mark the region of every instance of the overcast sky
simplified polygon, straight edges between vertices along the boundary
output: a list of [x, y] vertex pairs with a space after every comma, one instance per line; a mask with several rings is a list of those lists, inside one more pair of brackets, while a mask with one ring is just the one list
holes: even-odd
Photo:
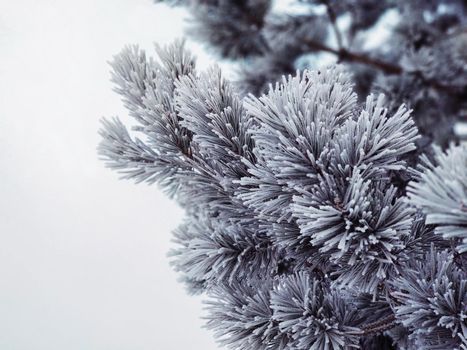
[[[151, 0], [0, 0], [0, 306], [0, 349], [5, 350], [173, 350], [207, 350], [216, 349], [211, 333], [201, 328], [202, 307], [200, 299], [188, 296], [170, 268], [166, 254], [170, 247], [171, 232], [182, 219], [182, 211], [156, 188], [122, 181], [97, 159], [96, 149], [100, 116], [126, 115], [118, 96], [112, 92], [107, 61], [127, 43], [136, 43], [151, 51], [153, 42], [166, 43], [182, 35], [184, 12], [153, 4]], [[208, 61], [204, 56], [200, 62], [205, 65]]]

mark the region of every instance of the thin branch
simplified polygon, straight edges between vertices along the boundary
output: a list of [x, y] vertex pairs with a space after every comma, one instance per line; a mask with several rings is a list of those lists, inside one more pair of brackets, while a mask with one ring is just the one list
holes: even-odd
[[339, 29], [337, 25], [337, 18], [336, 14], [329, 1], [330, 0], [325, 0], [322, 2], [326, 5], [327, 14], [330, 20], [336, 39], [339, 50], [343, 50], [343, 43], [342, 36]]
[[381, 320], [368, 324], [363, 327], [362, 326], [363, 335], [369, 335], [383, 332], [392, 328], [396, 325], [396, 319], [394, 314], [391, 315]]
[[363, 336], [367, 336], [379, 334], [390, 329], [391, 329], [397, 325], [396, 318], [394, 314], [391, 315], [379, 321], [373, 322], [361, 327], [354, 331], [347, 332], [352, 335]]
[[307, 40], [306, 43], [311, 49], [328, 52], [338, 56], [340, 61], [347, 61], [361, 63], [369, 65], [379, 69], [388, 74], [401, 74], [403, 71], [400, 66], [389, 63], [376, 59], [360, 54], [349, 51], [346, 49], [334, 49], [316, 41], [311, 40]]
[[[353, 62], [367, 65], [380, 70], [387, 74], [391, 74], [398, 75], [404, 72], [403, 68], [396, 64], [389, 63], [384, 61], [361, 54], [349, 51], [345, 48], [341, 49], [335, 49], [313, 40], [304, 41], [308, 47], [313, 50], [327, 52], [336, 55], [339, 61]], [[444, 91], [451, 94], [465, 96], [467, 95], [466, 91], [459, 87], [446, 85], [432, 79], [427, 79], [420, 75], [419, 78], [423, 80], [428, 85], [437, 90]]]

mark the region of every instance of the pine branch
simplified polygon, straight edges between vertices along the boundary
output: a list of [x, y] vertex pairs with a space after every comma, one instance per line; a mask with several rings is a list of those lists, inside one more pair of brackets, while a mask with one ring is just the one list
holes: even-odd
[[[394, 75], [399, 75], [404, 73], [404, 69], [398, 65], [387, 62], [358, 53], [356, 53], [344, 48], [336, 49], [328, 46], [316, 41], [310, 40], [306, 40], [305, 43], [311, 49], [317, 51], [322, 51], [333, 54], [338, 57], [338, 61], [341, 62], [345, 61], [358, 63], [373, 67], [387, 74]], [[418, 77], [424, 81], [428, 85], [437, 90], [443, 91], [452, 94], [459, 94], [464, 97], [467, 93], [458, 87], [443, 84], [433, 79], [428, 79], [419, 74]]]
[[[285, 77], [262, 96], [241, 97], [216, 67], [198, 74], [194, 58], [179, 44], [158, 50], [159, 60], [146, 57], [144, 51], [130, 47], [115, 58], [113, 79], [129, 113], [138, 123], [133, 129], [142, 139], [134, 137], [118, 119], [103, 122], [99, 152], [110, 167], [139, 182], [158, 183], [177, 199], [187, 212], [187, 220], [175, 233], [172, 263], [192, 292], [209, 294], [207, 325], [221, 343], [233, 349], [269, 350], [301, 349], [332, 350], [402, 347], [409, 341], [426, 350], [457, 349], [466, 343], [465, 310], [467, 303], [467, 276], [461, 254], [467, 251], [466, 225], [467, 209], [466, 147], [452, 147], [447, 153], [435, 152], [432, 163], [426, 155], [418, 172], [409, 168], [419, 138], [411, 112], [404, 105], [397, 109], [397, 98], [369, 95], [363, 105], [359, 101], [350, 75], [341, 67], [299, 72], [294, 76]], [[320, 50], [336, 55], [339, 60], [362, 63], [386, 73], [387, 82], [409, 80], [412, 88], [420, 86], [423, 92], [442, 86], [437, 82], [455, 83], [421, 69], [423, 64], [406, 65], [400, 58], [386, 62], [347, 50], [338, 37], [338, 49], [324, 45], [324, 33], [314, 33], [301, 52]], [[307, 16], [292, 22], [279, 22], [270, 31], [283, 35], [275, 52], [280, 55], [288, 52], [285, 45], [288, 25], [305, 34]], [[328, 4], [328, 16], [337, 32], [336, 17], [340, 8], [333, 1], [320, 0]], [[314, 22], [329, 27], [328, 19], [321, 17]], [[236, 53], [247, 48], [240, 45]]]
[[349, 331], [348, 333], [352, 335], [357, 335], [363, 337], [372, 336], [394, 328], [397, 324], [395, 315], [391, 313], [391, 315], [384, 318], [378, 321], [372, 322], [365, 325], [361, 327], [356, 331]]
[[373, 335], [379, 333], [381, 333], [392, 328], [396, 326], [396, 318], [394, 314], [391, 315], [381, 320], [371, 323], [368, 324], [363, 327], [362, 328], [363, 334], [364, 336]]
[[339, 49], [335, 49], [316, 41], [308, 40], [305, 43], [310, 49], [327, 52], [333, 54], [337, 56], [339, 61], [344, 61], [355, 62], [365, 64], [373, 67], [383, 71], [388, 74], [400, 74], [404, 71], [400, 66], [382, 61], [368, 56], [352, 52], [344, 48]]

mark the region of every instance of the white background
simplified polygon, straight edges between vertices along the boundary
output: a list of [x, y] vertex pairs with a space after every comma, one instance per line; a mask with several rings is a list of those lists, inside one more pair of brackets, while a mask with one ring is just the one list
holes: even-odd
[[170, 247], [171, 232], [181, 221], [182, 211], [155, 187], [122, 181], [98, 160], [96, 152], [100, 116], [126, 115], [118, 96], [112, 92], [107, 61], [126, 44], [136, 43], [152, 52], [152, 42], [166, 43], [183, 34], [183, 11], [171, 9], [147, 0], [0, 0], [0, 350], [132, 350], [153, 349], [157, 350], [216, 349], [211, 333], [203, 329], [201, 300], [187, 295], [169, 266], [166, 254]]

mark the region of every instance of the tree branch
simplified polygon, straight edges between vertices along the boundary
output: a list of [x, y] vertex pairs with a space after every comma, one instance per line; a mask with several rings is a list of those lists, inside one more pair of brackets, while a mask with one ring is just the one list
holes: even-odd
[[397, 65], [389, 63], [376, 59], [360, 54], [349, 51], [343, 48], [341, 49], [335, 49], [318, 42], [310, 40], [307, 40], [306, 43], [311, 49], [316, 50], [327, 52], [338, 56], [339, 61], [344, 61], [355, 62], [369, 65], [381, 70], [388, 74], [401, 74], [403, 71], [401, 67]]
[[336, 14], [329, 1], [330, 0], [324, 0], [323, 3], [325, 4], [328, 16], [330, 20], [332, 28], [333, 28], [337, 43], [338, 48], [341, 50], [343, 49], [343, 43], [342, 36], [339, 29], [337, 25], [337, 18]]
[[[306, 40], [305, 42], [308, 47], [313, 50], [327, 52], [337, 56], [339, 62], [345, 61], [358, 63], [368, 65], [380, 70], [387, 74], [391, 74], [398, 75], [404, 72], [403, 68], [396, 64], [389, 63], [384, 61], [361, 54], [349, 51], [345, 48], [339, 49], [335, 49], [313, 40]], [[434, 89], [446, 92], [454, 95], [467, 96], [467, 92], [463, 88], [459, 87], [446, 85], [435, 80], [426, 78], [420, 75], [419, 78], [423, 80], [428, 85]]]
[[349, 334], [360, 336], [369, 336], [379, 334], [390, 329], [391, 329], [397, 325], [396, 318], [394, 314], [386, 317], [380, 320], [363, 326], [354, 331], [350, 331]]
[[396, 325], [396, 319], [394, 314], [391, 315], [381, 320], [368, 324], [363, 327], [362, 326], [363, 335], [370, 335], [383, 332], [392, 328]]

